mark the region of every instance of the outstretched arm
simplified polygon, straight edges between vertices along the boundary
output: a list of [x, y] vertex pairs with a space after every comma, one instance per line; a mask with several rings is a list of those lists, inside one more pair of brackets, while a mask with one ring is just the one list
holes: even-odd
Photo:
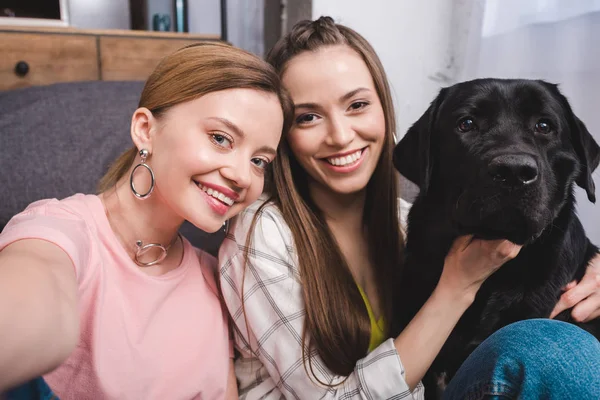
[[0, 392], [4, 390], [50, 371], [62, 363], [76, 346], [79, 334], [77, 303], [77, 285], [73, 263], [67, 254], [59, 247], [46, 241], [37, 239], [26, 239], [14, 242], [0, 251]]

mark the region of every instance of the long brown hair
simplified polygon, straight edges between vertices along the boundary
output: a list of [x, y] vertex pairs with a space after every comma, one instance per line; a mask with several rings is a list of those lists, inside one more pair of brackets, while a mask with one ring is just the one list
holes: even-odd
[[[273, 67], [253, 54], [227, 44], [216, 42], [199, 42], [182, 48], [167, 56], [161, 61], [146, 81], [140, 99], [138, 107], [144, 107], [151, 111], [154, 117], [158, 119], [171, 107], [197, 98], [212, 92], [237, 88], [247, 88], [277, 94], [284, 113], [284, 130], [288, 127], [293, 116], [291, 101], [281, 85], [279, 77]], [[133, 147], [121, 155], [111, 166], [98, 185], [99, 192], [106, 191], [117, 183], [129, 170], [137, 154], [137, 149]]]
[[[306, 309], [306, 316], [303, 334], [303, 356], [311, 371], [312, 376], [318, 380], [312, 367], [310, 354], [315, 350], [328, 368], [336, 374], [346, 376], [352, 372], [358, 360], [367, 355], [371, 332], [371, 327], [367, 309], [343, 255], [317, 204], [311, 200], [307, 187], [307, 175], [295, 158], [284, 134], [273, 165], [269, 189], [270, 199], [280, 210], [292, 233], [297, 252]], [[304, 21], [297, 24], [288, 35], [279, 40], [267, 56], [267, 60], [282, 76], [288, 62], [300, 53], [317, 50], [326, 46], [344, 45], [350, 47], [362, 57], [372, 76], [385, 116], [386, 134], [381, 155], [375, 170], [367, 185], [363, 224], [368, 234], [368, 249], [371, 260], [376, 269], [375, 275], [382, 306], [382, 314], [389, 325], [393, 315], [393, 286], [399, 273], [403, 242], [399, 224], [398, 197], [398, 186], [392, 162], [395, 126], [393, 103], [386, 75], [379, 59], [370, 44], [361, 36], [350, 28], [337, 24], [329, 17], [322, 17], [315, 21]]]

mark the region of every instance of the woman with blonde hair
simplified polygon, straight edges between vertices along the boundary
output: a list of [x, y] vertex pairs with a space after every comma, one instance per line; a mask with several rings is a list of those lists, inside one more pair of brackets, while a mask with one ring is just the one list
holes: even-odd
[[[402, 263], [403, 239], [400, 219], [406, 217], [407, 203], [398, 200], [398, 186], [392, 162], [395, 126], [393, 105], [384, 69], [370, 44], [352, 29], [335, 23], [327, 16], [314, 21], [302, 21], [274, 46], [267, 58], [279, 73], [294, 102], [294, 120], [290, 130], [285, 132], [273, 168], [268, 195], [236, 217], [219, 252], [221, 290], [233, 321], [234, 338], [239, 357], [235, 362], [241, 397], [247, 399], [419, 399], [425, 396], [421, 380], [463, 312], [468, 308], [484, 280], [520, 251], [520, 247], [505, 240], [487, 241], [459, 237], [447, 256], [439, 285], [421, 310], [402, 332], [394, 332], [394, 318], [397, 308], [394, 299]], [[529, 327], [530, 320], [500, 336], [503, 340], [480, 346], [488, 363], [472, 362], [473, 368], [459, 376], [447, 395], [462, 399], [468, 396], [451, 390], [474, 390], [471, 385], [492, 365], [500, 366], [495, 371], [507, 371], [506, 379], [483, 374], [482, 384], [503, 381], [526, 399], [547, 389], [561, 387], [555, 397], [568, 392], [570, 398], [584, 398], [600, 388], [579, 382], [591, 383], [600, 372], [600, 366], [588, 367], [600, 351], [592, 336], [571, 325], [549, 327], [561, 335], [547, 335], [546, 321]], [[567, 354], [574, 356], [567, 370], [578, 373], [567, 376], [539, 368], [539, 364], [527, 364], [527, 379], [519, 380], [521, 354], [512, 353], [514, 362], [493, 364], [493, 350], [505, 347], [511, 338], [518, 336], [528, 350], [542, 348], [559, 336], [572, 338], [551, 362]], [[529, 362], [540, 353], [531, 352]]]
[[0, 236], [0, 392], [42, 375], [30, 384], [7, 392], [8, 399], [30, 396], [65, 399], [237, 399], [228, 323], [215, 282], [216, 259], [193, 246], [177, 232], [185, 219], [206, 232], [217, 232], [225, 222], [256, 200], [262, 191], [266, 166], [273, 161], [280, 137], [291, 108], [274, 69], [259, 58], [237, 48], [217, 43], [199, 43], [179, 50], [163, 59], [147, 80], [131, 122], [130, 132], [134, 146], [115, 162], [100, 183], [100, 195], [76, 194], [63, 200], [51, 199], [34, 202], [9, 222]]

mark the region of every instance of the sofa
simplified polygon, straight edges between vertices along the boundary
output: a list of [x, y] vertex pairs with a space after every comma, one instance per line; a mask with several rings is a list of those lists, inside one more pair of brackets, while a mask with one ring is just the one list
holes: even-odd
[[[144, 82], [123, 82], [94, 81], [86, 82], [63, 83], [4, 91], [0, 91], [0, 231], [12, 217], [32, 202], [44, 198], [63, 198], [75, 193], [95, 193], [98, 181], [113, 160], [132, 145], [129, 133], [131, 116], [137, 105]], [[224, 236], [223, 230], [213, 234], [204, 233], [187, 222], [180, 231], [195, 245], [215, 255]]]

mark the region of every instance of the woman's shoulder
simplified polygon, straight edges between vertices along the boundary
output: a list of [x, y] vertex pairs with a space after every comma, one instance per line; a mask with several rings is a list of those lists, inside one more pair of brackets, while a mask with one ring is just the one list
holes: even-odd
[[228, 234], [231, 233], [238, 237], [245, 237], [249, 234], [254, 234], [263, 229], [271, 229], [275, 228], [278, 230], [288, 232], [289, 228], [279, 208], [268, 196], [264, 195], [231, 220], [228, 230]]
[[262, 194], [258, 199], [239, 214], [237, 218], [233, 219], [244, 221], [248, 219], [252, 220], [258, 213], [258, 218], [264, 219], [279, 220], [284, 221], [283, 216], [279, 208], [271, 198], [271, 197], [266, 194]]
[[98, 196], [78, 193], [62, 199], [52, 198], [40, 199], [29, 204], [20, 214], [50, 214], [55, 213], [60, 214], [61, 212], [67, 215], [79, 216], [87, 210], [94, 198], [99, 200]]
[[78, 194], [61, 200], [55, 199], [46, 199], [37, 201], [31, 204], [24, 210], [10, 220], [0, 235], [0, 249], [22, 239], [40, 239], [54, 244], [63, 249], [70, 257], [75, 267], [78, 278], [80, 278], [88, 265], [95, 246], [97, 226], [95, 213], [102, 212], [103, 207], [100, 201], [96, 196]]
[[253, 278], [263, 282], [274, 278], [279, 284], [285, 285], [288, 279], [297, 283], [299, 278], [296, 253], [290, 228], [286, 223], [279, 208], [266, 197], [262, 197], [252, 205], [231, 220], [226, 236], [221, 245], [218, 254], [219, 276], [223, 293], [240, 292], [242, 285], [246, 278], [245, 272], [248, 265], [252, 266]]
[[248, 244], [255, 248], [267, 248], [275, 246], [283, 245], [287, 247], [291, 246], [292, 240], [292, 234], [278, 206], [266, 196], [264, 195], [248, 207], [237, 216], [231, 219], [227, 232], [226, 238], [221, 246], [220, 256], [226, 248], [228, 253], [243, 251]]
[[7, 227], [20, 226], [34, 227], [38, 225], [47, 225], [52, 226], [58, 229], [64, 225], [72, 226], [77, 225], [87, 228], [96, 224], [96, 215], [102, 208], [100, 199], [94, 195], [87, 195], [79, 193], [63, 199], [49, 198], [36, 201], [28, 205], [23, 211], [16, 215], [8, 222]]

